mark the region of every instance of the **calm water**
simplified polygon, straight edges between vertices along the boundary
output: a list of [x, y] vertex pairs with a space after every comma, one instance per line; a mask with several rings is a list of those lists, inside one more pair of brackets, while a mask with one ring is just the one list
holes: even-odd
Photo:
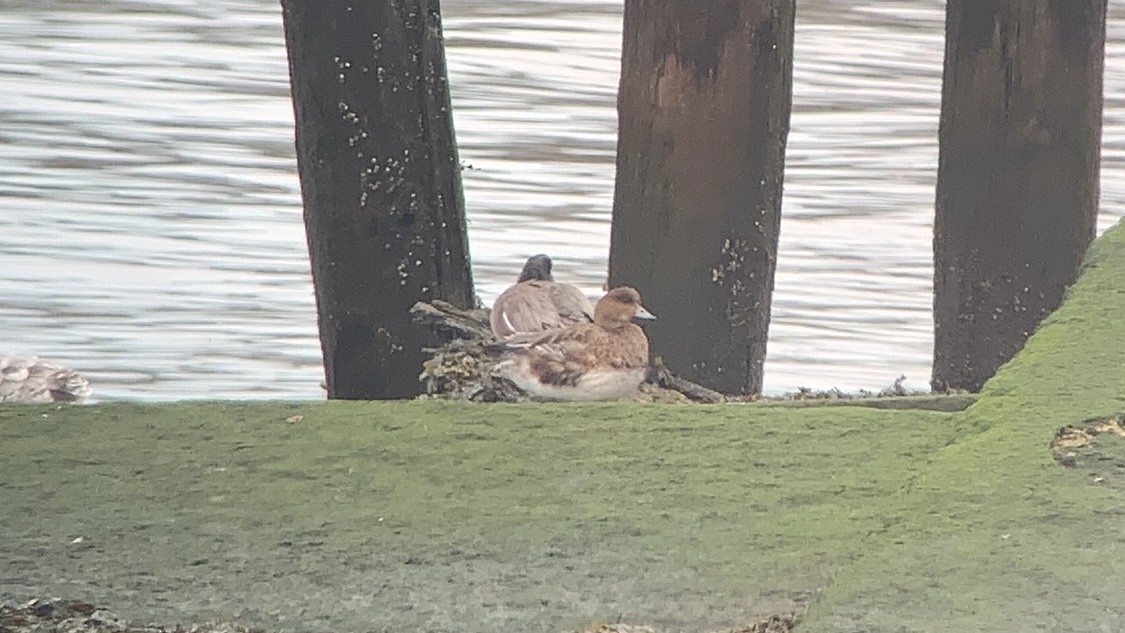
[[[292, 139], [292, 114], [279, 5], [275, 0], [0, 0], [0, 352], [33, 353], [67, 362], [89, 374], [101, 399], [319, 398], [322, 375]], [[777, 284], [765, 385], [771, 393], [806, 387], [881, 388], [903, 373], [910, 388], [926, 388], [931, 356], [931, 235], [944, 4], [938, 0], [841, 2], [799, 1], [794, 95]], [[463, 159], [473, 261], [479, 296], [489, 304], [533, 251], [553, 254], [558, 276], [597, 294], [605, 277], [613, 187], [621, 3], [601, 0], [444, 0], [444, 13], [457, 130]], [[1101, 228], [1111, 225], [1125, 211], [1125, 9], [1111, 8], [1107, 65]]]

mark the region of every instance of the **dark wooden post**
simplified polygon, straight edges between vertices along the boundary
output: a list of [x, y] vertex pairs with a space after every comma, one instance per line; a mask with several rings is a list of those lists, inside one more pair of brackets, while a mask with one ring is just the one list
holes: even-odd
[[658, 320], [647, 327], [655, 354], [662, 356], [673, 372], [728, 394], [755, 394], [761, 389], [779, 230], [784, 156], [791, 106], [794, 0], [626, 0], [621, 79], [618, 106], [620, 126], [610, 256], [610, 283], [635, 285]]
[[329, 398], [352, 399], [401, 398], [418, 394], [424, 335], [412, 326], [408, 310], [417, 300], [443, 299], [466, 309], [474, 303], [458, 159], [454, 140], [438, 0], [370, 0], [363, 2], [332, 0], [282, 0], [296, 122], [296, 141], [306, 229], [315, 287]]
[[1075, 280], [1084, 254], [1095, 233], [1098, 198], [1106, 0], [948, 0], [934, 243], [935, 273], [935, 353], [932, 385], [935, 390], [962, 389], [975, 391], [1021, 348], [1040, 321], [1060, 304], [1065, 288]]

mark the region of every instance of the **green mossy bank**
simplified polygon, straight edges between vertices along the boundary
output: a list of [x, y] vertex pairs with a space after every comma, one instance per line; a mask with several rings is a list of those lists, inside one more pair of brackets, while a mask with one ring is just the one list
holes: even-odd
[[0, 406], [0, 601], [54, 595], [98, 602], [130, 618], [165, 623], [232, 618], [282, 631], [564, 631], [618, 620], [701, 632], [744, 624], [767, 613], [807, 608], [802, 631], [1125, 631], [1125, 558], [1117, 550], [1125, 538], [1125, 439], [1100, 436], [1065, 469], [1047, 448], [1059, 427], [1124, 411], [1125, 233], [1119, 226], [1098, 241], [1068, 301], [988, 386], [976, 404], [962, 412], [756, 405], [489, 405], [441, 402], [107, 404], [84, 407]]
[[804, 621], [808, 631], [1125, 631], [1125, 549], [1125, 438], [1103, 433], [1089, 447], [1077, 449], [1073, 468], [1062, 467], [1048, 447], [1059, 429], [1125, 413], [1125, 226], [1117, 225], [1092, 246], [1079, 282], [1072, 287], [1063, 306], [1042, 325], [1020, 354], [987, 383], [975, 405], [949, 419], [955, 433], [950, 444], [929, 455], [918, 475], [903, 483], [897, 505], [888, 518], [894, 523], [861, 560], [840, 570]]

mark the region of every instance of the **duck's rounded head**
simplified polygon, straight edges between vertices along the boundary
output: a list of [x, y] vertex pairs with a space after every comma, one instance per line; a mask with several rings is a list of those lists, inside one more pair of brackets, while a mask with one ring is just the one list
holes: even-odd
[[528, 259], [520, 274], [517, 283], [534, 280], [543, 281], [553, 281], [552, 270], [552, 261], [548, 255], [544, 254], [537, 254]]
[[633, 319], [655, 319], [655, 316], [642, 306], [640, 294], [633, 288], [624, 286], [611, 289], [606, 295], [601, 298], [595, 307], [594, 322], [610, 329], [631, 323]]

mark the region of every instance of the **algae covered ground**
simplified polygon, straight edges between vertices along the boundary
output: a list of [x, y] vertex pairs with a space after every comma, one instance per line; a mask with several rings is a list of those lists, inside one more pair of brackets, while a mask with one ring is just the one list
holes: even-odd
[[0, 406], [0, 601], [53, 595], [101, 603], [128, 618], [169, 624], [218, 618], [289, 631], [567, 631], [617, 621], [655, 625], [664, 630], [705, 631], [744, 625], [765, 614], [798, 611], [803, 631], [1121, 631], [1125, 620], [1125, 439], [1106, 432], [1069, 451], [1064, 468], [1049, 447], [1058, 429], [1125, 412], [1125, 231], [1115, 229], [1099, 240], [1067, 302], [966, 411], [748, 405], [488, 405], [431, 401], [386, 403], [181, 403], [169, 405], [106, 404], [84, 407]]
[[168, 622], [219, 617], [300, 630], [491, 631], [500, 627], [558, 632], [596, 621], [631, 621], [699, 629], [748, 621], [759, 613], [793, 609], [826, 584], [834, 572], [863, 553], [863, 543], [887, 530], [886, 504], [952, 436], [944, 414], [844, 408], [769, 410], [753, 407], [631, 405], [479, 406], [441, 402], [284, 405], [106, 405], [83, 409], [9, 408], [0, 413], [0, 440], [4, 448], [2, 591], [5, 596], [55, 594], [107, 604], [123, 615]]

